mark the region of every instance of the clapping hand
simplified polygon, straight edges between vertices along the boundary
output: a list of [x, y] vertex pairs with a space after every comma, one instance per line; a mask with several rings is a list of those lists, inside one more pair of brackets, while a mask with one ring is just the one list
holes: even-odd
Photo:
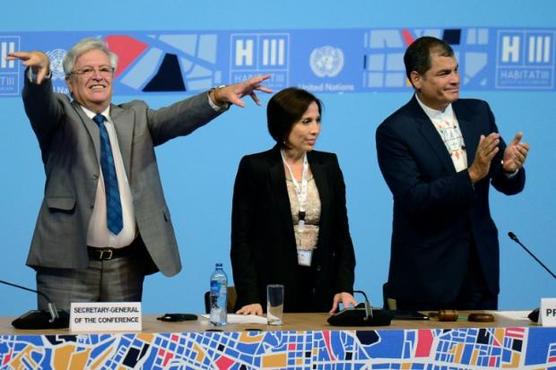
[[507, 146], [504, 152], [503, 161], [503, 168], [505, 172], [512, 173], [520, 169], [523, 165], [526, 159], [529, 149], [529, 144], [521, 142], [523, 136], [523, 132], [518, 132], [515, 136], [511, 143]]

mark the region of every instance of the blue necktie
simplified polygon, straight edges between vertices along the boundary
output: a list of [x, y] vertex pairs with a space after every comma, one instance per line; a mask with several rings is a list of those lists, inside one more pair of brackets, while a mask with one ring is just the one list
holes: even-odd
[[123, 226], [122, 209], [115, 166], [110, 141], [106, 127], [104, 123], [106, 119], [102, 114], [98, 114], [92, 119], [99, 127], [101, 146], [100, 155], [100, 159], [104, 182], [105, 187], [107, 218], [107, 227], [115, 236], [122, 230]]

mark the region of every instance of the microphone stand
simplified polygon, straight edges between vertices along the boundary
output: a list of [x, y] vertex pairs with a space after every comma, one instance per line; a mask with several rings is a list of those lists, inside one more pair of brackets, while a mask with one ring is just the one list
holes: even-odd
[[510, 231], [509, 233], [508, 231], [508, 236], [515, 242], [519, 245], [533, 258], [555, 279], [556, 279], [556, 275], [541, 261], [522, 243], [514, 233]]
[[18, 329], [29, 329], [33, 330], [40, 329], [61, 329], [69, 327], [69, 313], [65, 311], [58, 311], [55, 304], [45, 293], [16, 284], [2, 280], [0, 280], [0, 284], [6, 285], [32, 292], [44, 298], [47, 303], [47, 310], [33, 310], [29, 311], [12, 321], [12, 326]]
[[[391, 312], [380, 309], [373, 309], [364, 291], [354, 290], [353, 293], [358, 293], [364, 296], [364, 303], [361, 303], [354, 307], [345, 308], [343, 310], [332, 315], [327, 319], [328, 323], [334, 326], [385, 326], [390, 325], [393, 316]], [[361, 307], [362, 304], [365, 307]]]
[[[556, 275], [539, 259], [522, 243], [514, 233], [510, 231], [507, 235], [508, 235], [510, 239], [517, 243], [519, 245], [538, 263], [555, 279], [556, 279]], [[538, 322], [539, 316], [539, 312], [540, 312], [539, 308], [535, 308], [531, 313], [529, 313], [528, 317], [531, 321], [535, 322]]]
[[354, 290], [353, 293], [358, 293], [364, 296], [365, 315], [364, 319], [366, 322], [369, 318], [369, 316], [372, 320], [373, 316], [373, 310], [369, 300], [365, 292], [360, 290]]
[[0, 283], [32, 292], [40, 295], [46, 299], [50, 316], [49, 323], [53, 323], [55, 321], [60, 318], [59, 317], [58, 312], [54, 302], [51, 301], [47, 295], [39, 291], [35, 290], [16, 284], [2, 280], [0, 280]]

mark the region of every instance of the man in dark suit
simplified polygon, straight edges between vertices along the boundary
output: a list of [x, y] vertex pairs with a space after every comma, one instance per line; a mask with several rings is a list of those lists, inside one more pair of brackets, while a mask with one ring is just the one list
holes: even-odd
[[[45, 294], [61, 308], [68, 309], [71, 302], [110, 301], [141, 301], [144, 276], [159, 270], [168, 276], [179, 273], [181, 266], [177, 244], [169, 212], [164, 197], [155, 157], [154, 147], [176, 137], [186, 135], [216, 117], [232, 103], [243, 107], [242, 96], [249, 95], [258, 103], [255, 90], [270, 91], [260, 85], [269, 76], [253, 78], [244, 82], [211, 90], [161, 109], [152, 111], [142, 100], [119, 105], [112, 104], [112, 83], [118, 59], [101, 39], [85, 39], [73, 46], [64, 59], [63, 65], [67, 84], [73, 98], [53, 92], [49, 59], [43, 52], [16, 52], [9, 54], [8, 59], [19, 59], [27, 68], [23, 96], [24, 106], [39, 143], [46, 175], [45, 193], [36, 225], [27, 262], [37, 272], [37, 290]], [[48, 302], [40, 295], [38, 305], [44, 310]]]
[[386, 182], [393, 194], [394, 204], [389, 277], [385, 289], [386, 298], [394, 298], [398, 309], [496, 309], [499, 289], [499, 255], [498, 232], [490, 214], [488, 194], [490, 185], [506, 195], [518, 194], [525, 185], [525, 171], [523, 166], [529, 147], [521, 142], [522, 134], [518, 133], [507, 147], [499, 134], [492, 112], [486, 102], [473, 99], [459, 99], [460, 80], [457, 63], [452, 48], [444, 41], [431, 37], [423, 37], [414, 41], [408, 48], [404, 56], [407, 76], [416, 92], [409, 102], [386, 119], [375, 132], [379, 165]]

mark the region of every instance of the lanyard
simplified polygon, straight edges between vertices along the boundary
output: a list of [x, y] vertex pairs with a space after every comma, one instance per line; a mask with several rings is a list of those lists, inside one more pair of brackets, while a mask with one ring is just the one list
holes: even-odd
[[303, 165], [303, 169], [301, 183], [298, 182], [295, 177], [291, 168], [287, 162], [285, 158], [285, 153], [283, 149], [280, 150], [283, 162], [288, 170], [295, 189], [298, 201], [299, 207], [299, 220], [298, 224], [300, 228], [303, 228], [305, 223], [305, 218], [306, 212], [305, 208], [307, 201], [307, 175], [309, 166], [306, 153], [304, 154]]

